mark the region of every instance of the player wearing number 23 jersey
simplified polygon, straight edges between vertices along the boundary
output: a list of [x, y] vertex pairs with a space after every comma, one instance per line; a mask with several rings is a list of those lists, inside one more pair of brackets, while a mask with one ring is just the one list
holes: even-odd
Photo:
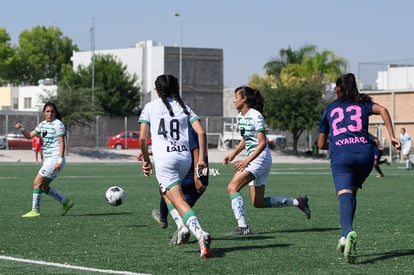
[[354, 263], [356, 259], [356, 248], [357, 236], [353, 229], [353, 221], [355, 213], [357, 201], [356, 197], [358, 189], [362, 187], [362, 185], [372, 170], [374, 162], [375, 139], [368, 133], [369, 120], [369, 116], [374, 115], [381, 115], [388, 132], [390, 140], [395, 147], [399, 148], [399, 142], [395, 137], [390, 116], [386, 108], [378, 104], [374, 103], [368, 95], [359, 93], [356, 80], [354, 74], [348, 73], [338, 78], [335, 88], [337, 99], [327, 106], [323, 114], [320, 125], [319, 132], [318, 147], [322, 150], [329, 136], [329, 145], [332, 175], [339, 203], [341, 229], [341, 234], [338, 243], [338, 250], [344, 253], [344, 256], [348, 263]]

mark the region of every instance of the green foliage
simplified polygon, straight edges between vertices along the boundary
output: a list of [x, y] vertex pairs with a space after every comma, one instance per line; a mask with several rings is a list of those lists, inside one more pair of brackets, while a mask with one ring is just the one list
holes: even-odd
[[[110, 55], [96, 55], [94, 65], [95, 76], [94, 100], [96, 105], [106, 114], [113, 117], [122, 117], [139, 114], [140, 90], [137, 84], [137, 75], [131, 76], [127, 71], [127, 67]], [[91, 87], [92, 79], [92, 64], [86, 67], [81, 66], [75, 71], [65, 67], [64, 73], [64, 77], [59, 84], [65, 86], [70, 87], [74, 89]]]
[[[72, 265], [94, 268], [155, 274], [412, 274], [412, 259], [414, 255], [414, 220], [412, 216], [414, 187], [412, 183], [414, 174], [398, 168], [398, 164], [383, 167], [385, 178], [376, 178], [374, 173], [368, 178], [358, 196], [358, 207], [353, 229], [358, 233], [358, 259], [355, 265], [346, 264], [343, 258], [335, 249], [340, 232], [338, 207], [328, 163], [288, 164], [274, 164], [267, 182], [266, 195], [296, 196], [303, 193], [308, 194], [313, 212], [312, 219], [308, 221], [302, 212], [292, 207], [273, 209], [254, 209], [250, 204], [248, 188], [242, 189], [249, 224], [255, 234], [243, 237], [231, 237], [225, 235], [237, 226], [231, 209], [226, 187], [234, 173], [233, 168], [211, 163], [212, 168], [220, 169], [220, 176], [213, 177], [207, 190], [196, 204], [195, 210], [203, 228], [212, 234], [212, 258], [203, 260], [199, 258], [199, 247], [193, 235], [189, 243], [178, 247], [167, 244], [176, 228], [170, 216], [168, 229], [161, 229], [151, 217], [151, 210], [159, 207], [159, 193], [155, 177], [145, 178], [139, 170], [140, 164], [124, 163], [119, 159], [114, 158], [114, 163], [71, 163], [69, 154], [67, 165], [52, 185], [75, 202], [74, 208], [64, 217], [60, 216], [62, 207], [47, 195], [43, 195], [40, 218], [22, 219], [21, 215], [30, 210], [32, 180], [39, 167], [30, 163], [0, 163], [2, 205], [0, 229], [1, 255], [32, 260], [66, 264], [66, 268], [41, 265], [0, 259], [0, 274], [96, 274], [90, 271], [67, 269]], [[126, 190], [126, 202], [118, 207], [109, 206], [104, 199], [105, 190], [112, 185], [120, 185]]]
[[0, 28], [0, 85], [5, 84], [6, 80], [10, 78], [10, 66], [9, 64], [13, 55], [14, 55], [14, 50], [10, 44], [10, 36], [4, 28]]
[[[265, 113], [268, 124], [280, 130], [287, 130], [291, 132], [293, 137], [293, 151], [297, 154], [297, 146], [300, 135], [306, 130], [309, 130], [319, 122], [322, 111], [326, 104], [323, 98], [323, 94], [328, 84], [336, 80], [347, 68], [347, 61], [340, 57], [338, 57], [331, 51], [326, 50], [318, 53], [316, 45], [305, 45], [295, 51], [290, 46], [286, 49], [281, 49], [278, 57], [275, 57], [265, 64], [266, 76], [259, 80], [257, 76], [251, 79], [251, 84], [259, 88], [264, 92], [266, 101], [265, 108]], [[274, 80], [272, 84], [268, 80]]]
[[39, 80], [48, 78], [56, 81], [60, 79], [62, 64], [71, 64], [71, 57], [74, 50], [78, 50], [77, 46], [72, 44], [72, 40], [64, 35], [60, 29], [56, 27], [35, 26], [30, 30], [24, 30], [19, 37], [19, 46], [15, 48], [15, 53], [10, 63], [11, 74], [8, 81], [20, 84], [31, 85], [37, 85]]
[[275, 77], [277, 83], [280, 83], [280, 78], [282, 70], [289, 64], [301, 64], [308, 56], [312, 56], [316, 51], [316, 45], [307, 45], [302, 46], [299, 50], [295, 50], [290, 46], [286, 49], [281, 49], [278, 56], [274, 57], [263, 66], [266, 70], [266, 74], [271, 75]]
[[311, 130], [318, 122], [326, 105], [322, 99], [322, 85], [312, 82], [311, 83], [298, 87], [287, 87], [281, 86], [276, 89], [268, 89], [264, 92], [266, 100], [265, 109], [265, 115], [267, 122], [272, 128], [286, 130], [292, 132], [294, 144], [293, 143], [294, 152], [297, 153], [297, 141], [304, 130]]

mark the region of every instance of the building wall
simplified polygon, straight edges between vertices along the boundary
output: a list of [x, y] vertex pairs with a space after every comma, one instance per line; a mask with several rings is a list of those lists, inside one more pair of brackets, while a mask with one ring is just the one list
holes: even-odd
[[[182, 84], [182, 96], [185, 102], [191, 106], [195, 112], [202, 116], [223, 116], [223, 53], [222, 49], [192, 48], [182, 48]], [[169, 47], [161, 46], [152, 41], [144, 41], [137, 44], [136, 48], [105, 50], [95, 51], [95, 54], [110, 54], [117, 57], [127, 68], [129, 73], [138, 75], [138, 85], [140, 86], [142, 94], [142, 105], [158, 97], [154, 88], [154, 82], [157, 76], [163, 74], [172, 74], [179, 78], [179, 64], [180, 60], [179, 47]], [[74, 68], [80, 65], [86, 66], [90, 65], [92, 53], [89, 51], [84, 52], [74, 52], [72, 59]]]
[[[223, 116], [223, 51], [219, 49], [193, 48], [182, 48], [182, 55], [183, 60], [182, 67], [182, 96], [184, 101], [191, 106], [196, 113], [201, 116]], [[166, 74], [172, 74], [179, 78], [179, 47], [165, 47], [165, 57], [164, 61]]]
[[[57, 85], [39, 85], [41, 86], [4, 87], [0, 88], [1, 101], [0, 102], [1, 109], [10, 110], [36, 112], [43, 108], [43, 98], [47, 98], [52, 95], [56, 95], [57, 89]], [[15, 105], [14, 107], [14, 102], [17, 102], [17, 109]]]
[[13, 87], [0, 87], [0, 109], [10, 109], [12, 105], [11, 92], [11, 88]]
[[[402, 127], [406, 128], [407, 132], [414, 138], [414, 91], [369, 91], [365, 93], [370, 95], [376, 103], [383, 105], [387, 108], [391, 116], [391, 118], [394, 124], [394, 128], [395, 134], [398, 139]], [[381, 116], [372, 116], [370, 120], [370, 132], [375, 135], [379, 135], [382, 140], [385, 140], [387, 148], [389, 145], [389, 139], [387, 131], [382, 122]]]

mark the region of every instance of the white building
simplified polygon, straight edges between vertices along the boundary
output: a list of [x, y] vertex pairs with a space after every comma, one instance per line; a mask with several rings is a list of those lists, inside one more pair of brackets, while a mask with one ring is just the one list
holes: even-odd
[[37, 112], [42, 110], [43, 106], [43, 99], [51, 96], [52, 95], [56, 95], [57, 89], [57, 85], [41, 85], [37, 86], [21, 86], [15, 87], [11, 86], [5, 87], [0, 87], [0, 110], [11, 110], [24, 111]]
[[[181, 83], [182, 95], [185, 102], [191, 106], [196, 113], [203, 116], [223, 116], [223, 49], [193, 48], [184, 47], [180, 56], [179, 47], [171, 47], [163, 46], [153, 41], [147, 40], [136, 44], [134, 48], [114, 49], [102, 50], [94, 51], [94, 55], [112, 55], [119, 61], [126, 66], [129, 73], [138, 77], [138, 84], [142, 93], [142, 104], [158, 97], [154, 89], [154, 82], [157, 76], [164, 74], [173, 74], [180, 80], [180, 73], [179, 66], [181, 57], [182, 67]], [[75, 70], [80, 66], [88, 67], [91, 63], [93, 51], [91, 51], [73, 52], [72, 62]], [[215, 105], [215, 109], [210, 107]], [[207, 102], [211, 104], [204, 104]]]
[[[138, 42], [134, 48], [98, 50], [93, 53], [96, 55], [111, 55], [127, 67], [127, 71], [132, 75], [136, 75], [138, 77], [138, 81], [137, 85], [141, 87], [141, 91], [146, 99], [148, 93], [150, 98], [154, 98], [156, 95], [154, 90], [153, 92], [154, 81], [157, 76], [165, 72], [164, 63], [165, 47], [153, 41], [147, 40], [149, 41]], [[80, 66], [88, 67], [91, 63], [93, 51], [82, 51], [80, 52], [74, 52], [72, 57], [73, 67], [76, 70]]]
[[378, 90], [414, 90], [414, 65], [396, 64], [387, 64], [387, 71], [380, 71], [377, 73], [376, 86]]

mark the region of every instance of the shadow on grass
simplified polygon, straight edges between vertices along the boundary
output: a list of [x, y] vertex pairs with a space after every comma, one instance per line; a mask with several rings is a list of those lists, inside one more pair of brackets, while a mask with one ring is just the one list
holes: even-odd
[[85, 214], [71, 215], [69, 216], [83, 216], [87, 217], [100, 216], [112, 216], [125, 215], [129, 215], [133, 213], [129, 212], [117, 212], [115, 213], [89, 213]]
[[263, 232], [259, 232], [257, 233], [263, 234], [282, 233], [291, 233], [310, 232], [321, 232], [336, 231], [341, 229], [336, 227], [334, 228], [305, 228], [293, 229], [279, 230]]
[[217, 247], [213, 246], [212, 251], [210, 258], [222, 258], [228, 253], [236, 251], [251, 251], [257, 249], [259, 250], [273, 248], [286, 248], [291, 246], [291, 244], [265, 244], [263, 245], [253, 245], [241, 246], [237, 246], [222, 248]]
[[275, 237], [259, 235], [262, 233], [252, 233], [254, 234], [244, 235], [233, 235], [235, 236], [230, 235], [226, 235], [222, 237], [217, 237], [213, 236], [213, 240], [222, 240], [226, 241], [229, 240], [233, 241], [236, 240], [240, 241], [247, 240], [259, 240], [274, 239]]
[[398, 250], [382, 253], [371, 254], [361, 255], [361, 257], [364, 257], [377, 256], [377, 257], [363, 261], [358, 261], [357, 264], [373, 264], [379, 261], [387, 260], [388, 259], [393, 258], [410, 256], [414, 256], [414, 249], [409, 249], [405, 250]]

